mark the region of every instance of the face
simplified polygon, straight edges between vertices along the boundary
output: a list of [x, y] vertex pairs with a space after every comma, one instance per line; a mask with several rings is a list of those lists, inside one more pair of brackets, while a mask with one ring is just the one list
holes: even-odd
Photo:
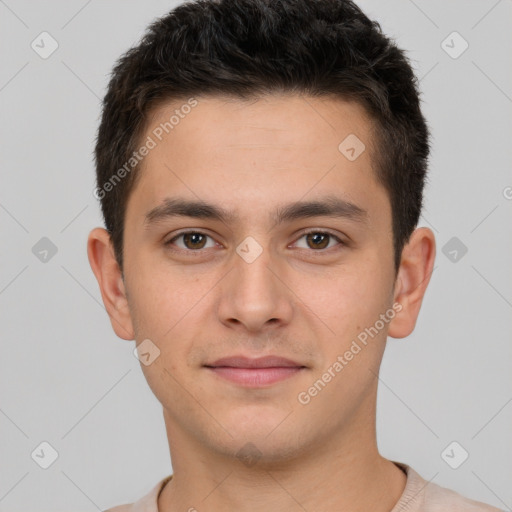
[[[129, 323], [138, 344], [145, 341], [153, 363], [141, 366], [150, 387], [163, 406], [168, 431], [196, 440], [216, 453], [234, 455], [252, 442], [262, 460], [278, 459], [315, 449], [348, 428], [362, 428], [363, 410], [376, 390], [376, 379], [391, 319], [399, 312], [393, 308], [395, 279], [390, 204], [386, 190], [376, 181], [371, 152], [371, 122], [360, 105], [339, 100], [282, 95], [246, 102], [218, 98], [197, 98], [197, 105], [189, 109], [175, 102], [155, 110], [145, 133], [156, 143], [144, 159], [140, 179], [131, 194], [126, 208], [124, 243], [124, 283], [129, 309]], [[161, 131], [177, 108], [180, 121]], [[202, 209], [186, 203], [206, 202]], [[258, 361], [267, 356], [287, 359]]]

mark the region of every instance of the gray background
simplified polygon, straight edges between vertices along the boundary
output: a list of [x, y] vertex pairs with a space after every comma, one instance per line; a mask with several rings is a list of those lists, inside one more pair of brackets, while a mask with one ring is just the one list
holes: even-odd
[[[135, 343], [117, 339], [111, 327], [85, 253], [88, 230], [102, 223], [98, 204], [92, 195], [94, 176], [92, 153], [99, 115], [99, 106], [113, 62], [138, 39], [149, 22], [176, 4], [168, 1], [46, 1], [0, 0], [0, 60], [1, 158], [0, 220], [1, 224], [0, 307], [2, 337], [0, 371], [0, 511], [93, 511], [137, 499], [172, 471], [160, 405], [150, 391], [132, 351]], [[381, 373], [377, 420], [379, 448], [385, 457], [408, 463], [426, 479], [509, 511], [512, 506], [512, 347], [511, 194], [512, 75], [509, 62], [512, 51], [512, 1], [366, 0], [358, 3], [407, 51], [421, 80], [425, 113], [434, 138], [424, 214], [420, 224], [433, 228], [438, 244], [436, 265], [415, 332], [405, 340], [389, 339]], [[30, 47], [43, 30], [49, 32], [60, 47], [45, 60]], [[455, 440], [470, 456], [457, 470], [450, 467], [440, 454]], [[45, 471], [30, 456], [46, 440], [58, 453], [58, 459]], [[42, 258], [46, 236], [58, 249]], [[464, 41], [449, 35], [456, 30], [470, 46], [459, 56]], [[460, 460], [462, 449], [456, 445], [450, 462]]]

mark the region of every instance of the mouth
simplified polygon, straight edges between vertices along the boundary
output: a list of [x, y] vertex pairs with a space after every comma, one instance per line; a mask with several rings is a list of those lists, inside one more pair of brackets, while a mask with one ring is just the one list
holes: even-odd
[[307, 367], [289, 359], [276, 356], [269, 356], [253, 359], [242, 356], [234, 356], [220, 359], [210, 364], [206, 364], [205, 367], [219, 377], [239, 385], [246, 387], [261, 387], [268, 386], [292, 377], [304, 370]]

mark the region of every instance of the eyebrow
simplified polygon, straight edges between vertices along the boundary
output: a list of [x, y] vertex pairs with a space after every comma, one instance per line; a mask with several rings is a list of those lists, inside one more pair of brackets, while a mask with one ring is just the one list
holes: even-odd
[[[320, 216], [342, 218], [358, 222], [368, 222], [368, 212], [355, 204], [335, 196], [330, 195], [318, 200], [312, 201], [300, 201], [277, 207], [270, 218], [277, 224], [305, 218]], [[225, 223], [233, 223], [239, 221], [239, 216], [236, 212], [228, 210], [220, 206], [211, 204], [200, 200], [196, 201], [179, 198], [166, 198], [161, 204], [153, 208], [146, 214], [144, 223], [148, 227], [170, 218], [182, 216], [194, 218], [215, 220]]]

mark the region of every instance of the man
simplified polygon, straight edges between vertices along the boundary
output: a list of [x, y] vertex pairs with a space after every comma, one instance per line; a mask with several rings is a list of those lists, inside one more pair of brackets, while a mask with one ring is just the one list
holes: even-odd
[[107, 229], [95, 228], [88, 237], [88, 255], [115, 333], [125, 340], [135, 339], [144, 376], [163, 408], [173, 471], [135, 504], [114, 507], [115, 512], [238, 511], [498, 511], [425, 480], [406, 463], [388, 460], [378, 453], [375, 426], [378, 375], [387, 337], [402, 338], [412, 333], [434, 265], [435, 239], [431, 229], [418, 227], [429, 148], [428, 129], [420, 109], [417, 83], [405, 55], [352, 2], [340, 0], [212, 0], [182, 4], [150, 27], [144, 39], [117, 62], [106, 96], [96, 147], [97, 189]]

